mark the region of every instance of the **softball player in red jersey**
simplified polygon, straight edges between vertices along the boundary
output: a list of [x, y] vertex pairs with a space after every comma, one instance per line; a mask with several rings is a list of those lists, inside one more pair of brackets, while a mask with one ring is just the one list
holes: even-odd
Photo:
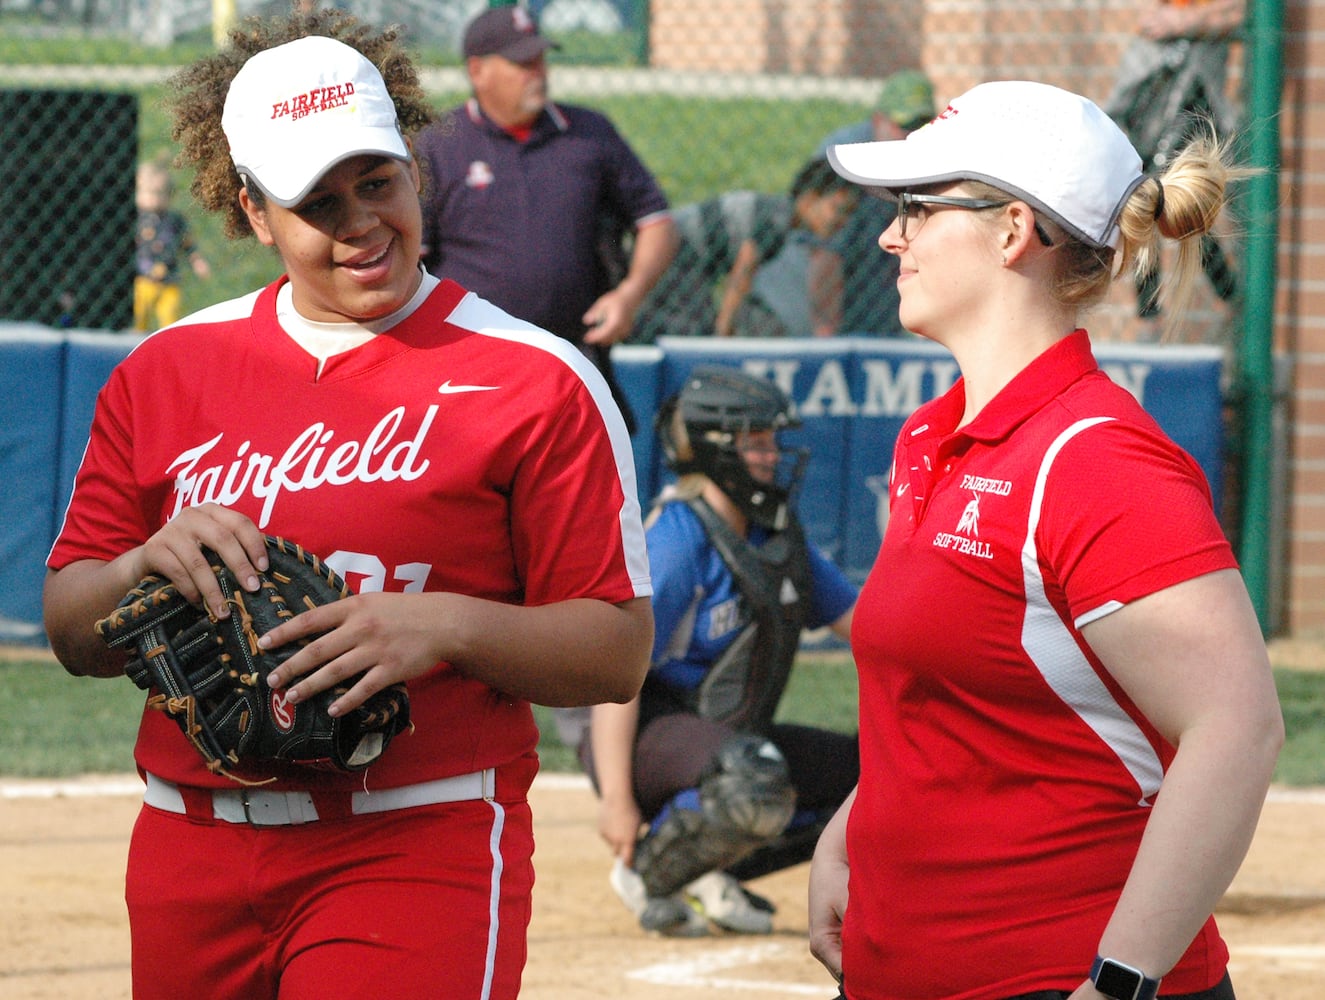
[[271, 686], [294, 701], [366, 670], [338, 705], [345, 709], [399, 679], [408, 682], [414, 726], [365, 772], [352, 774], [289, 765], [248, 776], [268, 783], [244, 786], [214, 775], [164, 714], [145, 711], [134, 753], [147, 790], [130, 849], [127, 882], [135, 998], [516, 997], [525, 958], [532, 885], [532, 827], [526, 792], [538, 767], [531, 701], [562, 705], [630, 700], [642, 683], [652, 636], [647, 563], [627, 434], [602, 377], [573, 346], [420, 269], [418, 174], [404, 137], [431, 113], [390, 32], [376, 35], [339, 11], [246, 23], [232, 50], [199, 62], [177, 81], [186, 158], [197, 167], [196, 197], [279, 253], [287, 274], [265, 289], [206, 309], [146, 339], [115, 369], [99, 397], [87, 449], [61, 532], [49, 558], [45, 616], [52, 647], [71, 673], [114, 678], [124, 664], [98, 641], [91, 628], [143, 574], [159, 572], [221, 615], [225, 606], [199, 546], [217, 551], [242, 581], [263, 565], [263, 532], [287, 537], [321, 555], [359, 595], [303, 614], [269, 634], [272, 645], [326, 631], [283, 665]]
[[[894, 448], [889, 526], [854, 615], [852, 642], [860, 675], [860, 784], [821, 837], [811, 869], [810, 944], [852, 1000], [1152, 1000], [1160, 996], [1229, 1000], [1228, 951], [1211, 916], [1249, 845], [1282, 738], [1282, 722], [1261, 631], [1198, 467], [1096, 363], [1076, 315], [1105, 295], [1116, 271], [1166, 234], [1197, 240], [1217, 216], [1232, 170], [1214, 140], [1197, 140], [1161, 178], [1143, 176], [1140, 159], [1118, 127], [1089, 101], [1051, 86], [1009, 81], [978, 86], [903, 141], [837, 146], [828, 155], [843, 175], [892, 193], [899, 211], [879, 245], [899, 258], [900, 319], [907, 328], [949, 348], [961, 370], [959, 383], [906, 421]], [[1180, 255], [1173, 316], [1199, 270], [1199, 254]]]

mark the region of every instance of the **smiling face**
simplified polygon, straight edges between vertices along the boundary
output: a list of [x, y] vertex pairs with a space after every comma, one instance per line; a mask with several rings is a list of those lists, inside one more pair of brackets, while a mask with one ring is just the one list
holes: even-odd
[[[945, 333], [968, 317], [976, 315], [988, 292], [988, 268], [1000, 261], [980, 217], [981, 211], [960, 210], [955, 206], [913, 206], [905, 238], [901, 234], [900, 220], [895, 218], [879, 237], [879, 247], [899, 258], [898, 288], [899, 298], [898, 318], [908, 331], [945, 343]], [[957, 197], [970, 197], [960, 183], [924, 189], [925, 193]]]
[[380, 318], [405, 305], [419, 286], [422, 220], [419, 199], [419, 174], [415, 161], [404, 162], [376, 155], [361, 155], [342, 161], [323, 175], [304, 199], [291, 210], [267, 200], [260, 206], [244, 190], [239, 197], [255, 234], [263, 244], [277, 248], [289, 276], [295, 309], [306, 319], [319, 322], [362, 322]]

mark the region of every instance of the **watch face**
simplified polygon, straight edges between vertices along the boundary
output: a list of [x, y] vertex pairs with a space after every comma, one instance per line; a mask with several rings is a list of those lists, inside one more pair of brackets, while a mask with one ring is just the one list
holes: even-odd
[[1099, 992], [1116, 1000], [1133, 1000], [1143, 981], [1143, 976], [1138, 971], [1110, 960], [1104, 960], [1095, 982], [1096, 988]]

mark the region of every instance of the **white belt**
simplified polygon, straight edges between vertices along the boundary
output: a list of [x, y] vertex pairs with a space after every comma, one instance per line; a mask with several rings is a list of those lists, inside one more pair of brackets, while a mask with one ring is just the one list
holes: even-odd
[[[495, 797], [495, 769], [489, 769], [432, 781], [373, 791], [355, 791], [349, 794], [349, 813], [355, 815], [378, 813], [426, 805], [484, 799], [489, 800]], [[319, 820], [313, 793], [306, 791], [274, 791], [257, 788], [211, 789], [212, 818], [231, 823], [264, 826], [296, 825]], [[146, 776], [145, 804], [178, 814], [187, 814], [184, 797], [176, 785], [149, 772]], [[332, 796], [346, 793], [317, 793]]]

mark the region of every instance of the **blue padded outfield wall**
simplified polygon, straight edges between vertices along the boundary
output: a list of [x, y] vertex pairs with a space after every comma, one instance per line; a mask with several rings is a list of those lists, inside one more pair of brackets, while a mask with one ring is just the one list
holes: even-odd
[[[804, 425], [785, 435], [786, 442], [811, 449], [798, 507], [809, 536], [857, 582], [864, 580], [880, 541], [890, 449], [905, 417], [921, 403], [947, 390], [959, 375], [947, 350], [917, 339], [731, 340], [664, 338], [655, 346], [616, 347], [616, 367], [639, 424], [633, 441], [642, 503], [646, 506], [669, 477], [653, 437], [652, 418], [660, 401], [678, 388], [691, 368], [700, 363], [728, 363], [775, 382], [794, 398]], [[45, 558], [59, 526], [83, 450], [97, 392], [116, 363], [139, 341], [132, 335], [53, 331], [39, 327], [0, 324], [0, 387], [10, 402], [10, 414], [0, 434], [0, 642], [41, 642], [41, 589]], [[1205, 470], [1218, 503], [1223, 487], [1223, 429], [1220, 350], [1213, 347], [1102, 344], [1095, 347], [1098, 359], [1116, 381], [1128, 388]]]

